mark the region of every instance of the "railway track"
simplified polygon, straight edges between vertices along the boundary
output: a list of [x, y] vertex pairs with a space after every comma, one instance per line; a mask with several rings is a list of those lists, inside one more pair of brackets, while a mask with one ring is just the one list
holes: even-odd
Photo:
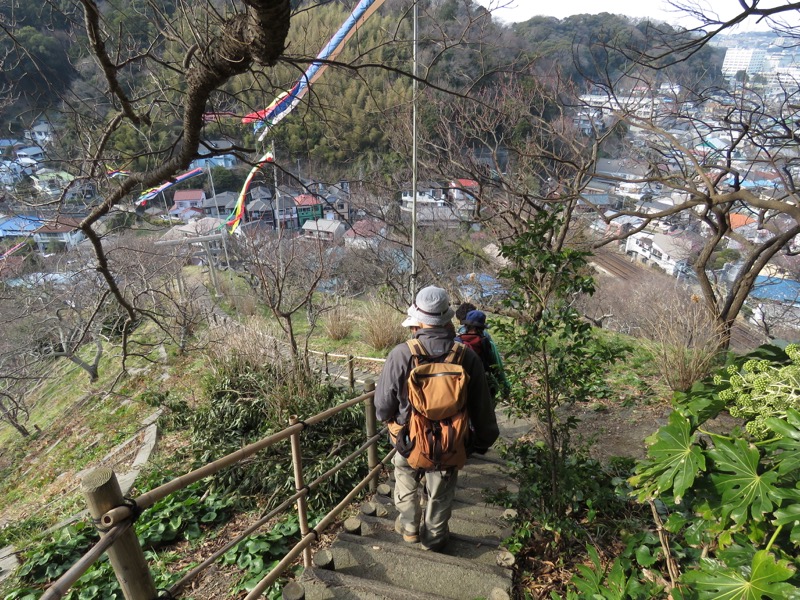
[[600, 248], [595, 251], [590, 263], [594, 267], [600, 271], [612, 276], [625, 280], [634, 280], [639, 278], [642, 273], [642, 267], [631, 261], [623, 255], [606, 248]]
[[[636, 282], [646, 273], [647, 269], [624, 256], [608, 248], [603, 247], [596, 250], [590, 262], [593, 267], [602, 273], [626, 281]], [[742, 321], [737, 321], [732, 328], [730, 348], [738, 352], [746, 352], [757, 347], [766, 341], [763, 335], [756, 328]]]

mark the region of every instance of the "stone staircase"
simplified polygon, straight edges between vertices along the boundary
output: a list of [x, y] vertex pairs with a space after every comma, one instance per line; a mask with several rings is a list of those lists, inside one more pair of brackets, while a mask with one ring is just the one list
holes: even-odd
[[[381, 485], [372, 500], [362, 505], [358, 516], [349, 518], [331, 546], [316, 553], [313, 558], [314, 566], [306, 569], [298, 579], [283, 588], [284, 600], [327, 600], [332, 599], [367, 600], [440, 600], [448, 598], [462, 600], [507, 600], [511, 597], [513, 556], [500, 546], [511, 531], [510, 520], [514, 512], [487, 503], [485, 493], [505, 489], [516, 491], [516, 484], [505, 472], [504, 464], [495, 449], [483, 456], [472, 457], [460, 473], [450, 526], [450, 541], [441, 553], [423, 550], [422, 545], [405, 543], [394, 530], [394, 521], [397, 514], [391, 498], [393, 480]], [[529, 423], [502, 418], [498, 411], [502, 438], [515, 439], [530, 429]]]

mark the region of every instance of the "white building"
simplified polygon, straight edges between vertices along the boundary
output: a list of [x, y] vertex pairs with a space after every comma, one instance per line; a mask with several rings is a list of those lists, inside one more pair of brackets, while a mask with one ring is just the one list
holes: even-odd
[[729, 48], [726, 53], [722, 68], [723, 75], [728, 76], [735, 76], [739, 71], [744, 71], [749, 75], [758, 74], [763, 73], [766, 56], [766, 51], [762, 49], [750, 48]]
[[641, 232], [626, 238], [625, 249], [626, 254], [636, 259], [643, 264], [654, 265], [662, 269], [668, 274], [676, 277], [687, 268], [691, 248], [690, 244], [676, 237], [658, 233], [653, 234]]

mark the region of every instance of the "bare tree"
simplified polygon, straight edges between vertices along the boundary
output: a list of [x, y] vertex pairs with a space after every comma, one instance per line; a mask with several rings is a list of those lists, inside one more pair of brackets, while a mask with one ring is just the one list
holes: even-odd
[[335, 247], [321, 240], [298, 237], [293, 239], [283, 232], [260, 231], [252, 227], [243, 234], [235, 237], [230, 250], [243, 265], [259, 297], [272, 313], [286, 337], [294, 363], [299, 366], [300, 350], [295, 319], [305, 311], [309, 316], [308, 321], [312, 329], [317, 323], [318, 316], [328, 307], [324, 298], [315, 297], [321, 285], [329, 275], [332, 262], [331, 253]]

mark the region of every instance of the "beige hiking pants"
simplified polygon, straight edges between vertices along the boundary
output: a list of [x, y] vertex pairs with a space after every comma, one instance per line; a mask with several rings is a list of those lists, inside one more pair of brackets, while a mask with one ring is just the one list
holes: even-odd
[[451, 514], [458, 476], [458, 470], [454, 468], [446, 471], [425, 472], [423, 477], [428, 499], [425, 509], [424, 520], [420, 520], [422, 512], [418, 492], [421, 481], [418, 472], [409, 465], [406, 459], [398, 453], [391, 459], [395, 469], [394, 503], [400, 514], [399, 520], [406, 532], [413, 533], [421, 532], [421, 542], [427, 546], [434, 545], [442, 541], [448, 534], [448, 524]]

